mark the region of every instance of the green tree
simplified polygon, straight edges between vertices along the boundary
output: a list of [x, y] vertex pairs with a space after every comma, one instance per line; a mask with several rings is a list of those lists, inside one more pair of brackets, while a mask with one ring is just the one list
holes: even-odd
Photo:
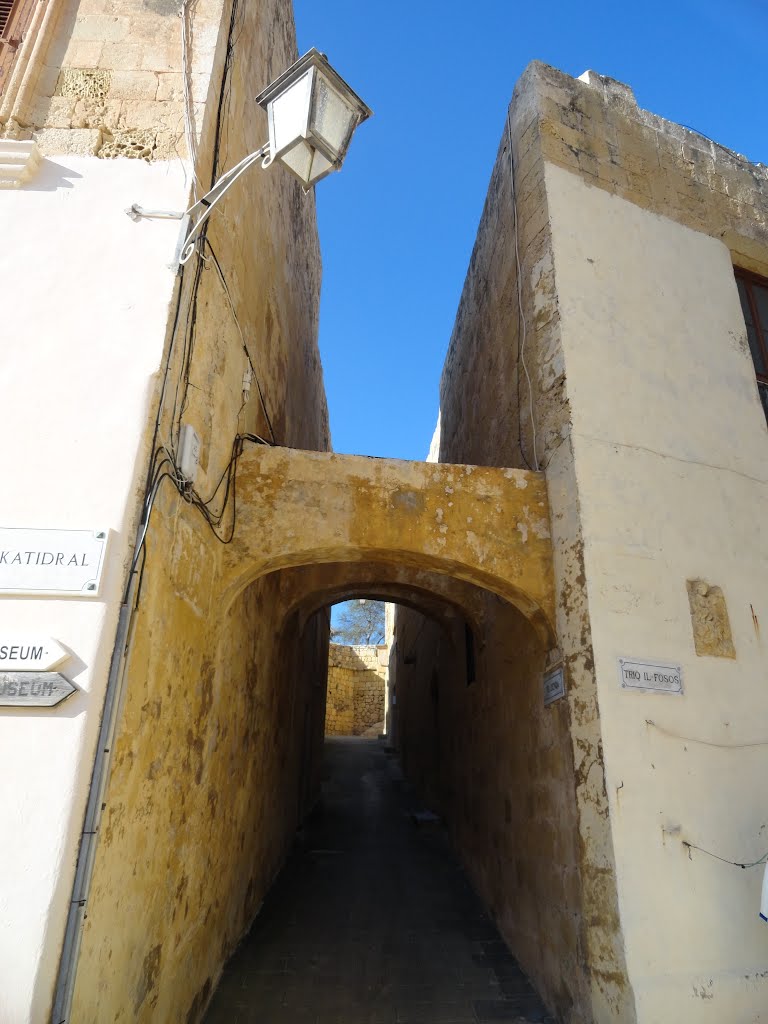
[[331, 640], [335, 643], [349, 645], [371, 645], [384, 643], [385, 633], [385, 614], [383, 602], [362, 599], [345, 602], [335, 607], [340, 610], [333, 617], [334, 621], [331, 630]]

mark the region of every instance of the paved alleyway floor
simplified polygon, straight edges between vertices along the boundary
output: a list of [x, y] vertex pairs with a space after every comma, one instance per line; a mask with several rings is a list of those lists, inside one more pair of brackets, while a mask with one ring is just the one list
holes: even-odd
[[294, 851], [277, 880], [251, 930], [227, 966], [208, 1013], [205, 1024], [488, 1024], [492, 1022], [553, 1022], [483, 910], [453, 854], [441, 825], [414, 821], [415, 806], [394, 759], [385, 752], [381, 741], [351, 738], [327, 740], [325, 778], [321, 800], [299, 836]]

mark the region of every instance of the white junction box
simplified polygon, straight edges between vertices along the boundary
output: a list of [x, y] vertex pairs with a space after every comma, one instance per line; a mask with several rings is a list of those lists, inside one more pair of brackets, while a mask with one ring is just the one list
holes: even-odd
[[179, 463], [179, 471], [185, 483], [191, 484], [195, 482], [198, 470], [201, 444], [200, 439], [194, 428], [189, 424], [184, 424], [181, 429], [180, 436]]

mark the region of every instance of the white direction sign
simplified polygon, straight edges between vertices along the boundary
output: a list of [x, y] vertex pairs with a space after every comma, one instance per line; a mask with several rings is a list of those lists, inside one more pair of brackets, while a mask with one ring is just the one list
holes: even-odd
[[0, 527], [0, 594], [26, 594], [92, 597], [98, 594], [107, 539], [107, 531], [10, 528]]
[[59, 673], [47, 672], [43, 673], [29, 672], [0, 672], [0, 707], [33, 707], [37, 706], [52, 707], [60, 703], [76, 691], [76, 687]]
[[6, 633], [0, 630], [0, 672], [9, 671], [34, 671], [43, 672], [52, 669], [68, 657], [68, 652], [52, 638], [41, 636], [19, 636], [12, 633]]
[[626, 658], [618, 658], [620, 685], [625, 689], [676, 694], [682, 694], [683, 690], [682, 667], [678, 665]]

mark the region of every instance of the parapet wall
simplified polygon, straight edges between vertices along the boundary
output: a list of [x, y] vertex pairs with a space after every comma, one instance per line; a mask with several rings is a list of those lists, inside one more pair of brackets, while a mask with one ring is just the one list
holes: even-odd
[[328, 682], [325, 735], [344, 736], [358, 736], [373, 726], [384, 721], [385, 713], [385, 694], [388, 670], [388, 651], [384, 645], [351, 646], [331, 644], [329, 655]]
[[544, 160], [577, 174], [586, 184], [612, 193], [644, 209], [666, 216], [688, 227], [722, 239], [733, 254], [734, 262], [760, 273], [766, 274], [765, 246], [768, 241], [768, 166], [754, 163], [692, 129], [667, 120], [639, 107], [630, 87], [589, 70], [577, 80], [544, 65], [535, 64], [539, 90], [540, 119], [535, 130]]

